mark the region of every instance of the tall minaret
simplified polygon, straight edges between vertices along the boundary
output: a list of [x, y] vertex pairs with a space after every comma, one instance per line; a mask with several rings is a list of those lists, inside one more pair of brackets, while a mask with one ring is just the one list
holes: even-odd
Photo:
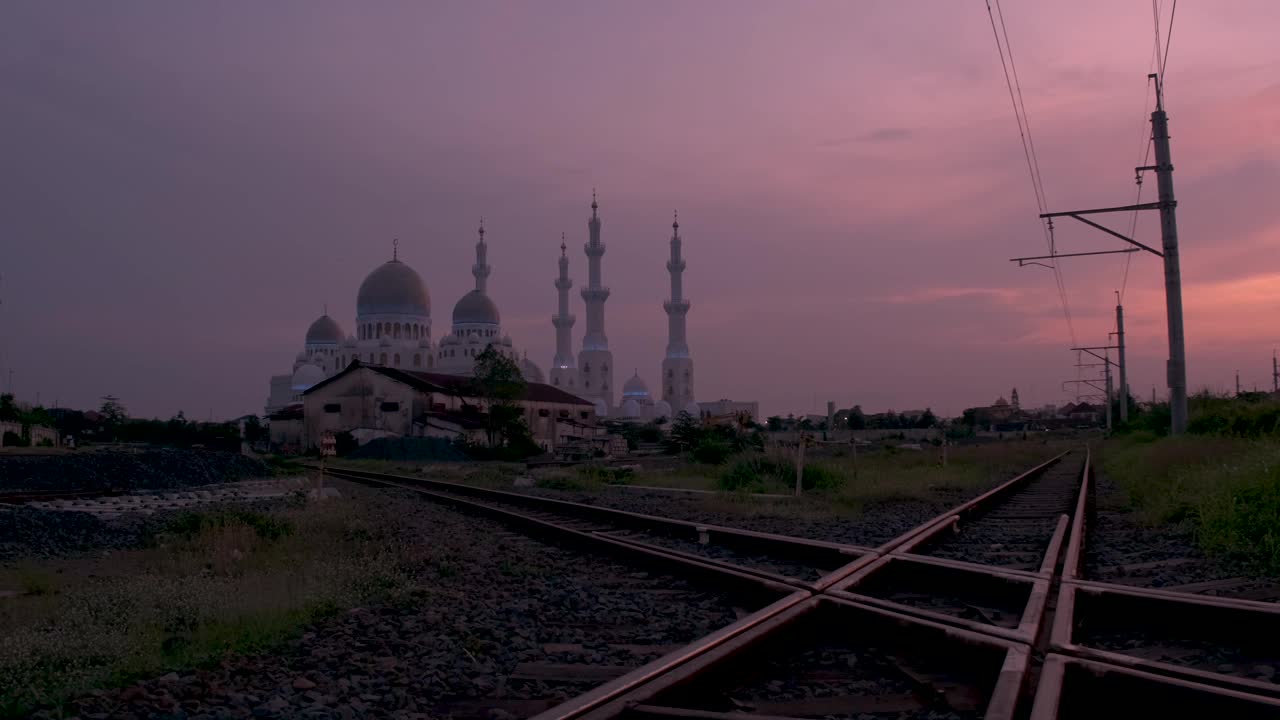
[[476, 246], [476, 262], [473, 266], [472, 273], [476, 280], [475, 290], [480, 293], [486, 293], [487, 289], [487, 279], [491, 272], [491, 268], [487, 263], [487, 245], [484, 240], [485, 231], [482, 218], [478, 232], [479, 236]]
[[610, 294], [609, 289], [601, 284], [601, 259], [605, 252], [605, 246], [600, 240], [601, 221], [598, 216], [598, 206], [593, 189], [592, 214], [588, 222], [589, 240], [584, 248], [588, 261], [588, 285], [580, 291], [586, 306], [586, 330], [579, 358], [580, 383], [577, 393], [587, 399], [601, 401], [606, 414], [611, 413], [613, 408], [612, 355], [609, 350], [604, 325], [604, 304]]
[[571, 331], [576, 319], [569, 311], [569, 290], [573, 286], [568, 274], [569, 261], [566, 254], [567, 248], [562, 233], [561, 254], [559, 261], [559, 276], [555, 282], [555, 286], [558, 292], [558, 314], [551, 319], [556, 330], [556, 351], [551, 365], [550, 378], [552, 385], [564, 388], [572, 392], [576, 392], [578, 381], [578, 371], [571, 345]]
[[691, 304], [682, 295], [682, 274], [686, 266], [681, 254], [682, 241], [679, 235], [678, 214], [672, 223], [673, 233], [670, 242], [670, 258], [666, 265], [671, 277], [671, 297], [663, 306], [668, 315], [669, 335], [665, 358], [662, 363], [662, 399], [671, 405], [673, 413], [678, 414], [694, 401], [693, 384], [693, 365], [686, 338], [686, 316]]

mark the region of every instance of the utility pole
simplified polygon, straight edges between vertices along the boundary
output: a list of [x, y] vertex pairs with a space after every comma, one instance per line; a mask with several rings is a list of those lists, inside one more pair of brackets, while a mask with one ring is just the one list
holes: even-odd
[[1277, 363], [1277, 357], [1275, 352], [1273, 349], [1273, 392], [1280, 392], [1280, 367]]
[[1161, 231], [1164, 262], [1169, 351], [1168, 378], [1172, 424], [1171, 435], [1178, 435], [1186, 432], [1188, 420], [1185, 350], [1180, 265], [1176, 220], [1176, 205], [1172, 175], [1173, 170], [1169, 140], [1168, 121], [1163, 102], [1162, 78], [1154, 76], [1157, 104], [1152, 114], [1153, 140], [1156, 159], [1155, 169], [1158, 186], [1158, 202], [1161, 220]]
[[[1166, 373], [1171, 411], [1171, 435], [1184, 434], [1187, 427], [1186, 363], [1179, 253], [1176, 222], [1176, 200], [1174, 195], [1167, 115], [1164, 109], [1161, 79], [1157, 74], [1150, 74], [1148, 78], [1155, 81], [1157, 103], [1151, 115], [1152, 137], [1156, 158], [1156, 165], [1135, 168], [1137, 182], [1141, 185], [1142, 171], [1155, 171], [1158, 183], [1158, 201], [1121, 206], [1060, 212], [1041, 213], [1040, 218], [1051, 220], [1058, 217], [1070, 217], [1138, 248], [1163, 258], [1164, 266], [1169, 354]], [[1140, 210], [1158, 210], [1160, 214], [1162, 247], [1159, 251], [1083, 216], [1094, 214], [1124, 212], [1134, 212]], [[1035, 260], [1108, 254], [1135, 251], [1131, 248], [1125, 250], [1064, 254], [1051, 253], [1047, 256], [1011, 259], [1022, 264], [1037, 264]]]
[[1112, 378], [1111, 363], [1108, 359], [1104, 364], [1105, 380], [1106, 410], [1106, 427], [1108, 434], [1113, 430], [1113, 389]]
[[1118, 352], [1119, 385], [1120, 405], [1119, 414], [1121, 423], [1128, 423], [1128, 391], [1123, 308], [1119, 301], [1119, 295], [1117, 291], [1116, 322], [1117, 326], [1116, 341]]
[[1235, 394], [1238, 398], [1241, 392], [1240, 385], [1240, 380], [1239, 371], [1237, 370], [1235, 374]]

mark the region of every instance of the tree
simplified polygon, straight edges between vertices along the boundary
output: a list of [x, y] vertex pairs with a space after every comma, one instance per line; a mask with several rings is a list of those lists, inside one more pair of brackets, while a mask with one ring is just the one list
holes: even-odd
[[703, 427], [691, 414], [682, 411], [677, 416], [670, 430], [671, 439], [677, 450], [682, 449], [687, 449], [696, 447], [705, 435]]
[[476, 357], [473, 384], [474, 394], [484, 402], [487, 419], [486, 432], [490, 447], [497, 447], [500, 443], [510, 445], [514, 441], [529, 439], [529, 432], [523, 420], [523, 411], [518, 402], [526, 395], [527, 385], [517, 363], [501, 353], [492, 346], [488, 346]]
[[119, 429], [128, 418], [126, 410], [117, 397], [110, 395], [101, 397], [103, 401], [98, 413], [102, 416], [102, 426], [108, 436], [114, 440]]
[[866, 428], [866, 417], [860, 405], [854, 405], [850, 411], [848, 417], [848, 427], [852, 430], [860, 430]]
[[966, 408], [962, 414], [962, 423], [971, 427], [977, 425], [977, 408]]
[[18, 409], [13, 395], [8, 393], [0, 394], [0, 421], [18, 421], [20, 418], [20, 412]]
[[255, 414], [246, 419], [244, 423], [244, 437], [245, 441], [251, 444], [261, 441], [267, 440], [267, 433], [260, 420]]
[[774, 415], [776, 416], [770, 416], [766, 418], [766, 426], [769, 431], [777, 431], [781, 430], [783, 423], [783, 417]]
[[931, 428], [937, 426], [937, 419], [936, 417], [930, 408], [926, 408], [923, 414], [916, 420], [916, 428]]

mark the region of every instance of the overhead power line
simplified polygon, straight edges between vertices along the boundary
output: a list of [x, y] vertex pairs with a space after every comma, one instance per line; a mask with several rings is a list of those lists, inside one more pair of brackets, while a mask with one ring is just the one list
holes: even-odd
[[[1000, 2], [996, 0], [994, 9], [991, 0], [986, 0], [987, 10], [1015, 117], [1037, 207], [1039, 214], [1047, 213], [1047, 201], [1037, 156], [1014, 59]], [[1064, 279], [1057, 262], [1052, 267], [1063, 313], [1073, 345], [1077, 344], [1074, 325]], [[1041, 223], [1049, 255], [1056, 255], [1052, 219]], [[999, 20], [999, 29], [997, 29], [997, 16]]]

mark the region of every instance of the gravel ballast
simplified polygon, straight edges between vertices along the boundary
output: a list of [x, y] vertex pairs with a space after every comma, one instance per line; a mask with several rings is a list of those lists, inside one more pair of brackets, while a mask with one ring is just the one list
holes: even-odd
[[405, 601], [346, 610], [307, 629], [302, 636], [270, 654], [228, 657], [211, 669], [170, 673], [122, 689], [103, 691], [73, 703], [83, 718], [183, 717], [188, 718], [273, 717], [356, 718], [373, 717], [502, 719], [527, 716], [560, 702], [735, 621], [757, 607], [736, 604], [753, 602], [699, 589], [678, 578], [639, 570], [575, 550], [550, 545], [512, 532], [498, 523], [461, 514], [400, 493], [340, 484], [349, 501], [379, 503], [402, 519], [396, 533], [416, 557], [410, 594]]
[[151, 448], [134, 450], [98, 449], [52, 454], [0, 454], [0, 492], [69, 490], [106, 491], [157, 490], [197, 486], [267, 476], [272, 473], [263, 462], [237, 453], [200, 449]]

